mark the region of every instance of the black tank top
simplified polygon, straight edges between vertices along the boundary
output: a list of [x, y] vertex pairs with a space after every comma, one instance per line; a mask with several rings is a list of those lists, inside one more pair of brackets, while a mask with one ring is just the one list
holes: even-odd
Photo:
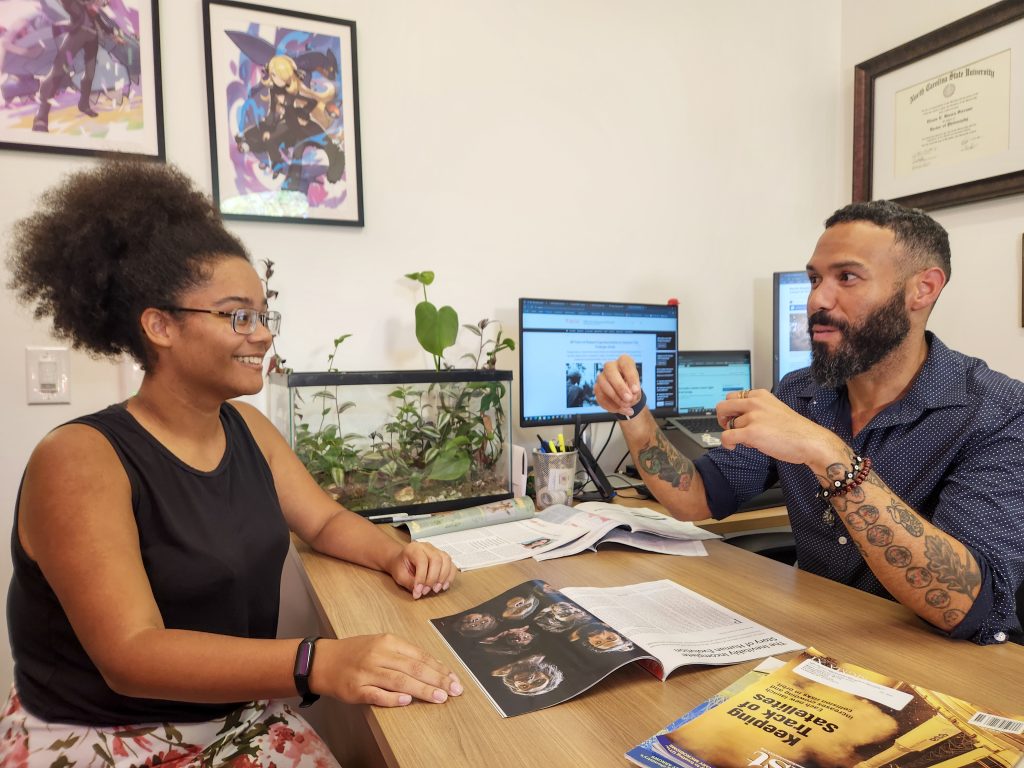
[[[165, 627], [253, 638], [276, 637], [281, 573], [290, 541], [270, 469], [240, 413], [228, 403], [221, 406], [220, 417], [226, 436], [226, 450], [217, 469], [202, 473], [182, 462], [152, 436], [120, 404], [70, 422], [91, 426], [107, 437], [119, 457], [129, 478], [142, 558]], [[25, 709], [43, 720], [100, 726], [157, 722], [195, 722], [225, 715], [240, 703], [200, 704], [127, 697], [110, 690], [79, 642], [59, 602], [36, 563], [27, 556], [18, 538], [17, 505], [12, 540], [13, 575], [8, 597], [8, 624], [15, 666], [14, 679]], [[112, 618], [119, 608], [113, 597], [108, 608]]]

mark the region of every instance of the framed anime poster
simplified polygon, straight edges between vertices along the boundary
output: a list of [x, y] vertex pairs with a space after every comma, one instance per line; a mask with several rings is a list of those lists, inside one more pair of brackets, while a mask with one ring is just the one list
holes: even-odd
[[153, 159], [164, 160], [157, 0], [3, 0], [0, 4], [0, 148], [85, 155], [122, 153]]
[[203, 0], [214, 200], [225, 218], [363, 226], [355, 22], [225, 0]]

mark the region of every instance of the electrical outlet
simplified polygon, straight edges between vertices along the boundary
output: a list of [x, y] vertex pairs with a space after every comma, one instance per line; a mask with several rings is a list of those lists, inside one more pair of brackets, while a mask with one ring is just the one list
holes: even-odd
[[26, 391], [28, 404], [51, 404], [70, 403], [70, 385], [69, 350], [64, 347], [26, 347]]

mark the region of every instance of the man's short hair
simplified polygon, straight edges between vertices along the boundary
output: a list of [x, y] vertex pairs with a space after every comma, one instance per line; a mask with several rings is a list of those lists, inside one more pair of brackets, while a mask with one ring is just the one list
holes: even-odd
[[938, 266], [945, 272], [947, 283], [951, 276], [951, 256], [947, 231], [942, 226], [921, 209], [909, 208], [888, 200], [852, 203], [836, 211], [825, 222], [826, 230], [837, 224], [865, 221], [894, 232], [895, 243], [903, 247], [909, 259], [907, 266], [908, 273], [933, 266]]

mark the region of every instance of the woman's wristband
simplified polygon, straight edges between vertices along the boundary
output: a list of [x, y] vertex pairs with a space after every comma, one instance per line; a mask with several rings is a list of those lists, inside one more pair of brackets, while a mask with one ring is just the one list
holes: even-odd
[[628, 420], [639, 414], [642, 409], [646, 406], [647, 400], [645, 392], [641, 389], [640, 398], [632, 407], [632, 415], [628, 416], [618, 413], [615, 414], [616, 418], [620, 420]]

